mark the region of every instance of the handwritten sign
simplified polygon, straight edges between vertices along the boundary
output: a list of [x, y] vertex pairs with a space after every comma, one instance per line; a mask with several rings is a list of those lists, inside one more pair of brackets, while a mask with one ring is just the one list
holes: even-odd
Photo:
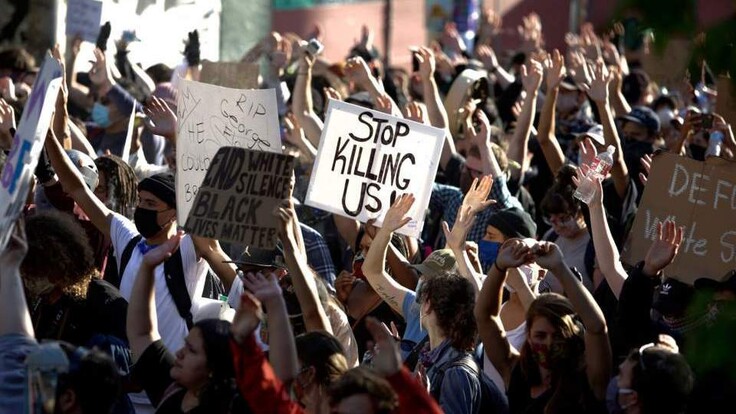
[[66, 36], [73, 37], [79, 35], [83, 40], [95, 43], [100, 30], [103, 2], [94, 0], [68, 0], [66, 20]]
[[231, 88], [242, 89], [254, 89], [258, 87], [259, 65], [250, 63], [232, 62], [217, 62], [203, 61], [200, 76], [200, 82]]
[[17, 219], [26, 201], [34, 171], [36, 167], [46, 136], [49, 127], [57, 96], [62, 80], [62, 67], [47, 53], [28, 99], [22, 115], [5, 165], [0, 176], [0, 250], [4, 249]]
[[330, 101], [326, 120], [305, 203], [311, 206], [358, 220], [362, 222], [375, 218], [380, 227], [384, 215], [396, 197], [404, 193], [413, 193], [417, 200], [408, 214], [413, 220], [397, 232], [412, 236], [418, 236], [423, 226], [425, 213], [427, 209], [444, 139], [444, 131], [428, 126], [342, 102]]
[[278, 223], [273, 211], [281, 201], [290, 197], [291, 180], [296, 161], [293, 156], [223, 146], [215, 155], [199, 190], [184, 228], [193, 234], [248, 246], [273, 249], [276, 245]]
[[711, 157], [704, 162], [667, 153], [655, 157], [646, 188], [632, 228], [631, 240], [624, 249], [623, 257], [626, 262], [633, 265], [644, 259], [652, 242], [657, 238], [657, 224], [669, 218], [674, 219], [678, 226], [684, 226], [684, 238], [675, 261], [665, 270], [668, 276], [691, 284], [697, 279], [703, 277], [720, 280], [736, 266], [736, 163], [719, 158]]
[[178, 124], [177, 129], [177, 219], [181, 224], [186, 220], [199, 187], [215, 154], [221, 147], [232, 146], [254, 150], [281, 153], [281, 142], [275, 93], [274, 89], [264, 90], [242, 90], [230, 89], [187, 80], [181, 80], [179, 86], [177, 109]]

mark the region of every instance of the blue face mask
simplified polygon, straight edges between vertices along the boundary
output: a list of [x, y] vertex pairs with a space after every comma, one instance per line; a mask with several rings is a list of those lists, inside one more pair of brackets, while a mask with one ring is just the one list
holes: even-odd
[[488, 269], [495, 261], [501, 246], [501, 242], [496, 242], [481, 240], [478, 244], [479, 255], [480, 257], [481, 265], [484, 271]]
[[95, 102], [92, 109], [91, 116], [93, 122], [102, 128], [106, 128], [111, 124], [109, 110], [106, 106], [99, 103], [100, 102]]

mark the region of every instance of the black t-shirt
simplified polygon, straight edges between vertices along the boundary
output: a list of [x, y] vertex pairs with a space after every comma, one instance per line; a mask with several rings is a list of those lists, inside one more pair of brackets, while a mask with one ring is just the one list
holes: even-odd
[[94, 334], [114, 336], [124, 341], [126, 340], [126, 329], [127, 303], [117, 288], [102, 280], [94, 279], [89, 283], [86, 297], [80, 298], [64, 295], [52, 304], [48, 303], [42, 298], [38, 299], [32, 306], [31, 315], [37, 339], [47, 339], [62, 340], [78, 346], [86, 346]]

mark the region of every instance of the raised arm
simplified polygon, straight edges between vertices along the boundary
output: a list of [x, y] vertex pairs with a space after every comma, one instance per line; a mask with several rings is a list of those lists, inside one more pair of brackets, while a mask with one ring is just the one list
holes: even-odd
[[436, 61], [433, 53], [429, 48], [421, 47], [416, 55], [419, 62], [419, 72], [422, 81], [424, 102], [426, 106], [428, 116], [431, 126], [445, 130], [445, 139], [440, 159], [440, 168], [445, 169], [450, 159], [457, 154], [449, 127], [448, 117], [440, 96], [439, 91], [434, 76], [436, 65]]
[[50, 162], [56, 173], [66, 193], [70, 195], [74, 200], [82, 209], [99, 231], [109, 238], [110, 236], [110, 224], [113, 214], [94, 194], [92, 190], [85, 184], [81, 175], [64, 151], [59, 142], [54, 135], [53, 130], [50, 129], [45, 142], [45, 146]]
[[414, 203], [414, 197], [410, 194], [403, 194], [395, 200], [394, 204], [390, 207], [385, 216], [382, 226], [377, 232], [366, 255], [362, 268], [363, 273], [371, 286], [387, 304], [399, 314], [403, 315], [403, 304], [406, 293], [410, 291], [393, 279], [385, 270], [387, 249], [393, 233], [411, 220], [406, 214]]
[[300, 248], [300, 234], [297, 217], [292, 205], [289, 203], [278, 208], [274, 213], [280, 221], [279, 235], [283, 244], [284, 256], [293, 284], [296, 295], [301, 308], [307, 332], [321, 330], [332, 334], [332, 329], [325, 311], [319, 298], [314, 273], [308, 265], [306, 256]]
[[458, 212], [458, 215], [451, 232], [447, 223], [443, 221], [443, 230], [445, 235], [447, 248], [450, 248], [455, 256], [460, 274], [470, 280], [475, 289], [477, 294], [482, 285], [482, 276], [475, 271], [466, 250], [466, 244], [468, 232], [473, 225], [477, 214], [496, 202], [488, 199], [493, 183], [493, 178], [489, 175], [479, 180], [475, 178], [468, 192], [465, 196], [462, 204]]
[[298, 63], [297, 77], [295, 82], [292, 106], [292, 110], [299, 124], [303, 129], [308, 140], [313, 146], [318, 147], [323, 127], [324, 126], [322, 122], [313, 110], [312, 89], [311, 85], [312, 79], [312, 70], [316, 58], [312, 56], [302, 48]]
[[126, 330], [134, 363], [150, 345], [161, 338], [157, 324], [157, 316], [154, 291], [155, 268], [172, 255], [178, 247], [184, 233], [181, 231], [144, 255], [139, 271], [134, 283], [128, 307]]
[[499, 252], [495, 263], [489, 271], [482, 288], [476, 301], [475, 314], [479, 334], [484, 346], [484, 352], [503, 379], [507, 389], [510, 383], [512, 369], [519, 358], [519, 353], [508, 341], [500, 316], [502, 300], [502, 291], [508, 269], [519, 266], [529, 260], [530, 248], [520, 240], [514, 239], [504, 243]]
[[513, 137], [509, 144], [508, 153], [509, 158], [519, 163], [521, 168], [512, 170], [512, 177], [519, 179], [523, 179], [523, 173], [529, 168], [528, 153], [528, 143], [532, 128], [532, 124], [536, 113], [536, 106], [539, 88], [541, 84], [544, 72], [542, 66], [539, 62], [532, 60], [527, 67], [526, 65], [522, 67], [522, 82], [526, 95], [522, 109], [517, 121]]
[[282, 381], [287, 382], [295, 378], [298, 373], [298, 362], [294, 337], [282, 293], [277, 277], [273, 272], [266, 275], [260, 273], [246, 273], [242, 279], [245, 288], [253, 294], [268, 309], [267, 318], [268, 326], [279, 328], [269, 330], [269, 360], [276, 374]]
[[624, 161], [624, 156], [622, 147], [614, 121], [611, 109], [609, 103], [608, 91], [612, 76], [607, 70], [604, 62], [598, 62], [592, 74], [590, 87], [586, 87], [589, 97], [596, 103], [601, 119], [604, 131], [604, 138], [606, 146], [613, 145], [616, 150], [614, 156], [614, 162], [611, 171], [617, 193], [621, 198], [625, 197], [628, 189], [629, 181], [629, 175], [627, 167]]
[[24, 289], [20, 274], [20, 266], [28, 250], [24, 223], [21, 219], [14, 226], [13, 232], [4, 250], [0, 251], [0, 312], [3, 316], [0, 320], [0, 336], [11, 334], [19, 334], [31, 338], [35, 336], [34, 331], [26, 301]]
[[[595, 187], [595, 193], [591, 201], [588, 205], [589, 209], [595, 254], [599, 266], [614, 295], [618, 298], [624, 283], [627, 277], [627, 274], [620, 260], [619, 252], [611, 234], [606, 217], [605, 208], [602, 203], [603, 197], [601, 181], [597, 181], [593, 184]], [[581, 153], [586, 154], [595, 154], [595, 148], [589, 138], [586, 138], [581, 149]], [[583, 173], [588, 170], [586, 165], [579, 170], [580, 178], [576, 180], [576, 184], [580, 186], [580, 180], [584, 180]], [[586, 158], [585, 154], [580, 158]]]
[[539, 129], [537, 137], [548, 165], [554, 175], [564, 164], [565, 156], [555, 135], [555, 108], [560, 84], [566, 74], [564, 59], [556, 48], [550, 58], [545, 63], [547, 70], [546, 81], [547, 93], [539, 120]]
[[65, 65], [62, 54], [60, 50], [59, 44], [56, 44], [53, 51], [54, 58], [58, 60], [62, 68], [62, 73], [64, 78], [57, 98], [53, 121], [53, 128], [57, 138], [61, 140], [63, 147], [66, 149], [72, 148], [72, 141], [69, 125], [69, 120], [67, 104], [69, 94], [66, 79], [66, 74]]
[[222, 249], [218, 240], [196, 236], [192, 236], [193, 241], [197, 257], [205, 259], [210, 267], [223, 283], [226, 292], [229, 292], [236, 276], [236, 266], [230, 262], [230, 258]]
[[612, 353], [607, 331], [606, 321], [601, 310], [592, 296], [582, 283], [572, 272], [566, 263], [558, 246], [549, 242], [540, 242], [533, 250], [536, 257], [536, 262], [541, 266], [553, 272], [561, 283], [565, 293], [585, 327], [585, 356], [587, 379], [596, 398], [600, 400], [605, 399], [607, 386], [611, 375], [612, 368], [611, 363]]

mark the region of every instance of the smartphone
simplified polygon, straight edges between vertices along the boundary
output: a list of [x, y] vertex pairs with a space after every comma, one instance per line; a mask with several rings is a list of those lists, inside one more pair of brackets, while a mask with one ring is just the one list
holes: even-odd
[[108, 40], [110, 36], [111, 30], [111, 25], [109, 21], [101, 26], [96, 42], [96, 47], [102, 51], [106, 51]]
[[306, 46], [306, 51], [312, 56], [318, 56], [323, 51], [324, 47], [322, 43], [318, 40], [315, 38], [311, 38], [308, 42]]
[[702, 118], [702, 124], [701, 124], [703, 129], [710, 130], [713, 126], [713, 115], [711, 114], [703, 114], [701, 120]]

